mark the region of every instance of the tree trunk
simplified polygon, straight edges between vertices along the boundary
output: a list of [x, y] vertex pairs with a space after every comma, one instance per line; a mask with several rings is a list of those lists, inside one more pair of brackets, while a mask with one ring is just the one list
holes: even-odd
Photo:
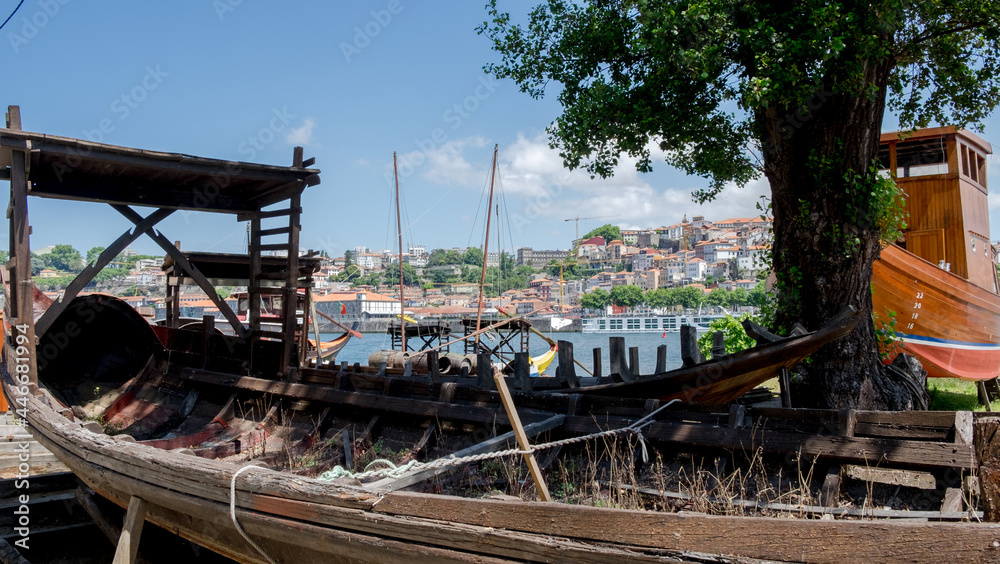
[[[880, 251], [880, 230], [875, 216], [871, 213], [870, 190], [859, 189], [844, 172], [866, 175], [878, 148], [885, 101], [884, 87], [872, 98], [832, 92], [819, 86], [805, 108], [771, 106], [756, 113], [755, 120], [764, 143], [765, 173], [772, 189], [773, 227], [773, 267], [778, 276], [777, 325], [787, 330], [795, 321], [813, 330], [849, 305], [867, 312], [872, 310], [871, 280], [872, 266]], [[801, 407], [876, 409], [907, 409], [909, 394], [887, 376], [880, 361], [876, 334], [871, 315], [866, 315], [850, 335], [819, 350], [793, 381], [794, 406]], [[867, 66], [864, 79], [870, 84], [885, 84], [890, 65]]]

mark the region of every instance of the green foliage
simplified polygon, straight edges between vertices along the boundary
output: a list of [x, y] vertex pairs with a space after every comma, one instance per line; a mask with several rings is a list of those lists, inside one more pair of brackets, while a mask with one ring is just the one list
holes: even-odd
[[345, 266], [344, 265], [345, 270], [349, 266], [355, 263], [354, 257], [354, 253], [350, 250], [345, 250], [344, 254]]
[[102, 246], [96, 246], [88, 250], [86, 256], [86, 264], [94, 264], [100, 255], [106, 248]]
[[676, 304], [688, 309], [697, 309], [704, 301], [704, 294], [700, 289], [690, 286], [672, 289], [672, 294], [673, 300]]
[[481, 267], [483, 263], [483, 251], [477, 247], [469, 247], [465, 252], [463, 256], [463, 264], [477, 266]]
[[710, 323], [709, 330], [698, 337], [698, 346], [705, 358], [710, 358], [713, 342], [713, 336], [715, 332], [722, 331], [725, 337], [726, 349], [726, 355], [749, 349], [755, 346], [755, 341], [747, 335], [741, 324], [742, 321], [748, 319], [760, 324], [759, 319], [749, 314], [743, 314], [737, 317], [729, 316], [714, 320]]
[[453, 249], [433, 249], [428, 259], [427, 266], [458, 265], [464, 264], [464, 255], [463, 253]]
[[620, 240], [622, 237], [620, 227], [610, 224], [606, 224], [602, 226], [594, 229], [581, 237], [581, 240], [586, 240], [593, 237], [598, 236], [604, 237], [607, 242], [614, 240]]
[[60, 244], [55, 246], [52, 250], [43, 257], [47, 265], [57, 270], [73, 272], [78, 272], [83, 269], [84, 264], [80, 253], [70, 245]]
[[876, 335], [879, 345], [880, 354], [883, 360], [892, 359], [901, 351], [902, 339], [897, 332], [897, 325], [896, 312], [888, 309], [882, 315], [874, 311], [874, 320]]
[[601, 288], [596, 288], [591, 291], [580, 296], [579, 300], [581, 308], [593, 310], [602, 310], [611, 304], [611, 297], [609, 293]]
[[[399, 285], [399, 263], [393, 263], [386, 266], [382, 274], [382, 278], [390, 285]], [[418, 283], [418, 278], [415, 269], [407, 263], [403, 263], [403, 281], [405, 285], [413, 285]]]
[[215, 287], [216, 292], [220, 299], [224, 300], [230, 297], [232, 292], [232, 288], [227, 286], [221, 287]]
[[644, 300], [642, 289], [637, 286], [631, 285], [620, 285], [613, 287], [610, 293], [611, 302], [615, 305], [620, 307], [633, 308], [642, 304]]

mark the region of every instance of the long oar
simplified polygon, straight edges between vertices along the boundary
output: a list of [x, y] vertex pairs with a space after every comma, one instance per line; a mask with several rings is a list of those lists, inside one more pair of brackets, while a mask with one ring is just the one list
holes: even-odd
[[[557, 343], [536, 329], [529, 323], [529, 330], [533, 333], [541, 338], [548, 344], [551, 346], [557, 346]], [[577, 359], [574, 356], [574, 362], [581, 368], [590, 375], [593, 376], [593, 372], [584, 365]], [[495, 306], [499, 313], [509, 318], [511, 315], [498, 306]]]
[[329, 321], [338, 327], [350, 333], [357, 338], [360, 339], [362, 338], [362, 334], [339, 323], [326, 314], [321, 311], [320, 312], [317, 308], [316, 312], [321, 316]]

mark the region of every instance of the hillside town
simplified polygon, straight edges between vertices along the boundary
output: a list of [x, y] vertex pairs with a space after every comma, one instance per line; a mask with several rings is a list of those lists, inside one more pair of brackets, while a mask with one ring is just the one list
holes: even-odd
[[[726, 218], [715, 222], [698, 214], [668, 226], [643, 229], [623, 229], [607, 224], [574, 241], [571, 250], [520, 248], [514, 252], [488, 251], [481, 302], [485, 311], [502, 310], [512, 315], [553, 314], [575, 316], [640, 309], [661, 310], [667, 307], [723, 306], [736, 308], [755, 304], [750, 292], [759, 285], [767, 264], [766, 256], [771, 222], [767, 217]], [[390, 249], [374, 250], [360, 245], [338, 257], [310, 251], [299, 254], [317, 259], [317, 270], [313, 274], [315, 299], [320, 312], [346, 320], [391, 319], [400, 314], [399, 261], [403, 262], [403, 298], [406, 314], [419, 317], [457, 317], [476, 313], [484, 268], [481, 248], [429, 249], [413, 244], [402, 253]], [[158, 318], [164, 316], [167, 277], [160, 258], [125, 250], [86, 290], [117, 294], [138, 309]], [[38, 285], [54, 300], [76, 272], [93, 261], [103, 248], [90, 249], [85, 258], [69, 245], [58, 245], [37, 250], [33, 262]], [[184, 287], [178, 299], [183, 316], [194, 318], [219, 313], [206, 294]], [[219, 293], [235, 307], [243, 287], [218, 287]]]

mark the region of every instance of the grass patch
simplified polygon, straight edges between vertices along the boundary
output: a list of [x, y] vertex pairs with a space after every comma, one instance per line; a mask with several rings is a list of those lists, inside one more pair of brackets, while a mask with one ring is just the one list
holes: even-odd
[[977, 385], [975, 382], [951, 378], [928, 378], [928, 390], [931, 398], [930, 410], [951, 411], [986, 411], [986, 406], [978, 401]]

